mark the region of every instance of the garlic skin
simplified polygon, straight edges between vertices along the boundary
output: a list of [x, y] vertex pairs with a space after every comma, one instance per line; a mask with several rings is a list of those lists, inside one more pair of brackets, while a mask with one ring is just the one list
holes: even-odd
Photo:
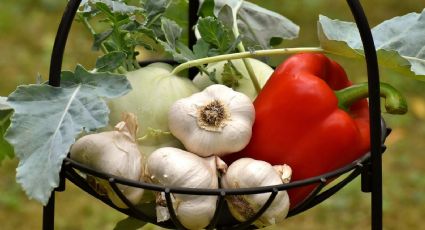
[[[144, 159], [138, 148], [135, 138], [138, 128], [137, 119], [134, 114], [123, 114], [123, 121], [119, 122], [115, 127], [115, 131], [110, 131], [87, 135], [80, 138], [72, 146], [70, 152], [70, 157], [74, 160], [98, 171], [133, 180], [138, 181], [142, 180], [143, 165]], [[101, 195], [106, 194], [115, 205], [121, 208], [128, 208], [113, 190], [108, 181], [88, 175], [87, 176], [88, 183], [95, 185], [95, 190], [99, 192]], [[117, 184], [120, 190], [132, 204], [137, 204], [142, 198], [144, 191], [143, 189]]]
[[[222, 188], [244, 188], [276, 185], [289, 182], [292, 173], [291, 168], [287, 165], [278, 166], [278, 167], [270, 165], [268, 162], [256, 160], [249, 158], [241, 158], [231, 164], [225, 174], [221, 179]], [[245, 221], [257, 213], [270, 196], [270, 193], [262, 193], [260, 194], [229, 196], [225, 197], [231, 213], [238, 221]], [[253, 223], [258, 227], [264, 227], [282, 222], [286, 217], [288, 213], [290, 204], [289, 197], [286, 191], [279, 191], [273, 202], [260, 218], [259, 218]]]
[[[194, 154], [180, 149], [169, 147], [163, 147], [155, 151], [148, 157], [145, 168], [145, 176], [146, 180], [152, 183], [169, 187], [205, 188], [218, 189], [218, 182], [217, 169], [223, 169], [224, 171], [227, 166], [219, 158], [214, 156], [206, 158], [202, 158]], [[217, 196], [192, 195], [178, 194], [172, 194], [173, 207], [180, 222], [188, 229], [201, 229], [207, 226], [213, 217], [216, 207]], [[164, 221], [169, 219], [168, 209], [165, 202], [164, 194], [158, 192], [157, 197], [157, 215], [158, 221]]]
[[221, 156], [242, 150], [248, 143], [252, 134], [252, 127], [255, 117], [254, 107], [249, 97], [241, 93], [235, 91], [228, 87], [223, 85], [216, 84], [208, 87], [201, 92], [193, 94], [189, 97], [178, 100], [171, 107], [169, 111], [169, 128], [172, 134], [180, 140], [187, 150], [200, 156], [205, 157], [213, 155]]

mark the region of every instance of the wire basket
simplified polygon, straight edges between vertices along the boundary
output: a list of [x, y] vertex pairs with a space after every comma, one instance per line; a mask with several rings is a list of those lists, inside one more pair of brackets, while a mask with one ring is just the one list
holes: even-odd
[[[368, 73], [371, 141], [371, 151], [355, 161], [334, 171], [306, 179], [279, 185], [238, 189], [202, 189], [175, 187], [168, 187], [130, 180], [94, 170], [69, 158], [65, 158], [61, 173], [61, 184], [55, 191], [64, 191], [66, 178], [86, 192], [113, 208], [127, 215], [165, 228], [186, 229], [179, 221], [172, 204], [172, 194], [177, 193], [184, 194], [217, 196], [216, 211], [207, 229], [255, 229], [253, 222], [263, 214], [271, 204], [279, 191], [285, 190], [308, 185], [315, 185], [315, 188], [305, 200], [289, 211], [288, 217], [296, 215], [317, 205], [334, 194], [358, 176], [362, 176], [362, 192], [372, 192], [372, 229], [382, 229], [382, 176], [381, 155], [385, 150], [384, 142], [390, 131], [381, 117], [380, 108], [379, 75], [375, 49], [369, 26], [359, 0], [346, 0], [354, 17], [361, 36], [364, 48]], [[81, 0], [70, 0], [64, 12], [56, 37], [52, 54], [50, 70], [49, 85], [60, 87], [60, 77], [62, 61], [66, 42], [72, 22]], [[122, 193], [118, 187], [118, 184], [141, 188], [152, 191], [164, 193], [167, 207], [170, 214], [170, 220], [163, 222], [157, 222], [155, 214], [150, 210], [154, 207], [136, 208]], [[270, 194], [267, 201], [259, 211], [244, 222], [240, 222], [231, 217], [225, 201], [227, 196], [238, 195], [258, 194], [265, 193]], [[84, 175], [88, 175], [108, 181], [110, 185], [121, 200], [128, 208], [123, 209], [116, 206], [107, 196], [99, 194], [87, 181]], [[54, 229], [54, 191], [48, 203], [44, 208], [43, 223], [43, 229]], [[194, 25], [196, 18], [196, 13], [199, 1], [189, 1], [189, 24]], [[344, 174], [344, 178], [330, 185], [327, 183]], [[194, 41], [194, 35], [189, 35], [189, 42]]]
[[[166, 228], [187, 229], [179, 222], [172, 203], [172, 194], [205, 195], [213, 195], [218, 196], [215, 213], [209, 225], [206, 229], [245, 229], [254, 228], [253, 223], [256, 220], [263, 214], [272, 203], [279, 191], [287, 190], [308, 185], [315, 184], [315, 188], [305, 200], [289, 211], [287, 217], [294, 216], [319, 204], [337, 192], [358, 176], [367, 174], [370, 166], [370, 152], [348, 165], [340, 168], [334, 171], [303, 180], [294, 181], [287, 184], [237, 189], [206, 189], [175, 187], [168, 187], [130, 180], [94, 170], [69, 158], [65, 158], [64, 169], [65, 177], [73, 183], [91, 195], [102, 201], [111, 207], [129, 216]], [[144, 210], [132, 204], [118, 188], [117, 184], [141, 188], [152, 191], [165, 193], [167, 207], [170, 214], [170, 220], [163, 222], [157, 222], [156, 217], [151, 210]], [[246, 221], [241, 223], [231, 217], [225, 201], [226, 196], [237, 195], [259, 194], [266, 193], [270, 194], [268, 200], [258, 212]], [[88, 184], [86, 178], [78, 172], [106, 180], [123, 203], [128, 207], [127, 209], [119, 208], [106, 196], [100, 195], [92, 186]], [[343, 174], [347, 174], [344, 179], [329, 187], [325, 187], [328, 182], [335, 179]], [[362, 189], [365, 193], [369, 191], [368, 185], [363, 181]], [[391, 129], [385, 128], [382, 130], [386, 137]], [[382, 144], [382, 153], [386, 147]], [[153, 207], [145, 207], [148, 209]]]

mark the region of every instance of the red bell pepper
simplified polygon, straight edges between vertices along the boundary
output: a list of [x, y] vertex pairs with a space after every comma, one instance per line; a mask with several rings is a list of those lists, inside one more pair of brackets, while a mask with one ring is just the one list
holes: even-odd
[[[266, 161], [274, 165], [287, 164], [293, 169], [292, 181], [300, 180], [323, 174], [334, 170], [350, 163], [367, 153], [370, 148], [369, 115], [367, 97], [367, 84], [353, 87], [342, 67], [322, 54], [305, 53], [292, 56], [279, 66], [277, 68], [254, 102], [256, 117], [254, 124], [252, 137], [247, 147], [238, 153], [230, 154], [225, 160], [229, 163], [238, 158], [247, 157]], [[391, 113], [405, 113], [407, 108], [405, 100], [391, 86], [384, 84], [381, 87], [381, 94], [387, 97], [387, 111]], [[312, 185], [288, 190], [292, 208], [305, 199], [316, 186]]]

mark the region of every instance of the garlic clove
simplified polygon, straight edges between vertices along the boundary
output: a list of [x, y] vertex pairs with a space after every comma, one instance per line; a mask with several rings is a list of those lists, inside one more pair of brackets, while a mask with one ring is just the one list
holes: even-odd
[[[160, 222], [166, 221], [170, 219], [171, 218], [170, 215], [167, 205], [165, 195], [163, 192], [156, 192], [156, 211], [157, 221]], [[171, 195], [171, 198], [174, 210], [177, 203], [173, 195]]]
[[215, 159], [215, 164], [217, 168], [218, 172], [222, 173], [226, 173], [227, 171], [228, 166], [221, 158], [216, 156]]
[[177, 212], [181, 221], [183, 225], [189, 229], [202, 229], [206, 227], [210, 222], [215, 212], [217, 197], [215, 196], [205, 196], [199, 197], [198, 198], [190, 199], [185, 202], [181, 202], [177, 208]]
[[[129, 179], [138, 181], [142, 179], [143, 165], [144, 159], [138, 148], [135, 138], [138, 129], [137, 118], [132, 114], [123, 114], [123, 120], [116, 125], [114, 131], [103, 132], [84, 136], [77, 140], [72, 146], [70, 150], [70, 155], [71, 159], [84, 164], [98, 171]], [[92, 181], [91, 184], [95, 184], [95, 190], [107, 195], [115, 205], [121, 208], [128, 208], [113, 190], [108, 181], [99, 178], [95, 178], [96, 182], [93, 182], [93, 178], [89, 176], [88, 179]], [[143, 196], [144, 191], [143, 189], [117, 184], [119, 189], [132, 204], [137, 204]]]
[[215, 174], [216, 174], [215, 161], [215, 157], [203, 158], [197, 156], [189, 152], [179, 149], [171, 147], [164, 147], [155, 151], [148, 157], [145, 168], [145, 175], [146, 179], [153, 183], [171, 186], [207, 188], [218, 184], [217, 178], [209, 178]]
[[289, 183], [291, 179], [292, 175], [292, 170], [290, 166], [286, 164], [282, 165], [277, 165], [273, 166], [275, 170], [276, 170], [279, 175], [281, 175], [281, 179], [283, 183]]
[[[268, 186], [273, 185], [282, 184], [282, 174], [277, 171], [272, 165], [264, 161], [255, 160], [250, 158], [241, 158], [231, 164], [228, 168], [226, 173], [221, 179], [222, 188], [242, 188]], [[238, 221], [245, 221], [257, 213], [266, 202], [270, 196], [270, 193], [264, 193], [260, 194], [230, 196], [226, 197], [227, 202], [231, 213]], [[286, 217], [289, 210], [289, 198], [286, 191], [280, 191], [277, 195], [272, 203], [262, 216], [253, 223], [258, 227], [262, 227], [282, 222]], [[284, 170], [287, 174], [290, 166], [283, 166], [279, 168]]]

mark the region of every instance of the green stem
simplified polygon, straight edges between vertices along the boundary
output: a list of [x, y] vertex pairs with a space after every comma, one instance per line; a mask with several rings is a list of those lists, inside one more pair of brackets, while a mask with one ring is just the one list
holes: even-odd
[[[83, 23], [84, 26], [88, 29], [90, 33], [94, 36], [97, 34], [96, 32], [86, 17], [82, 16], [82, 15], [77, 13], [77, 15]], [[109, 52], [106, 47], [102, 42], [100, 45], [100, 47], [101, 51], [105, 54], [108, 54]], [[116, 71], [121, 74], [125, 74], [127, 71], [121, 66], [117, 68]]]
[[150, 28], [150, 26], [154, 23], [160, 18], [164, 15], [161, 14], [158, 14], [153, 18], [146, 24], [146, 28]]
[[133, 64], [135, 68], [136, 69], [140, 69], [141, 67], [138, 61], [134, 58], [133, 59]]
[[[245, 59], [242, 59], [245, 66], [252, 82], [255, 89], [257, 93], [257, 94], [261, 91], [261, 87], [256, 76], [252, 66], [249, 60], [250, 59], [243, 58]], [[243, 52], [246, 50], [244, 49], [240, 49], [241, 52]]]
[[[385, 108], [388, 113], [393, 114], [405, 114], [407, 111], [407, 103], [405, 99], [399, 91], [392, 86], [386, 83], [380, 83], [380, 96], [385, 99]], [[368, 98], [368, 83], [360, 83], [340, 90], [335, 92], [337, 96], [338, 100], [338, 107], [347, 111], [350, 106], [354, 103], [361, 99]]]
[[[252, 83], [253, 83], [254, 89], [256, 90], [257, 94], [261, 91], [261, 87], [256, 76], [252, 66], [248, 59], [244, 58], [245, 59], [242, 59], [244, 64], [246, 68]], [[240, 1], [238, 5], [234, 11], [233, 12], [233, 26], [232, 31], [235, 38], [238, 38], [240, 35], [237, 24], [237, 13], [242, 5], [243, 1]], [[242, 41], [241, 40], [237, 46], [237, 48], [240, 52], [244, 52], [246, 51]]]
[[[80, 18], [85, 26], [90, 32], [94, 37], [97, 33], [96, 32], [86, 17], [84, 17], [79, 14], [78, 14]], [[106, 54], [108, 53], [108, 51], [106, 47], [105, 47], [103, 43], [101, 45], [100, 43], [100, 48], [103, 53]]]
[[[155, 14], [154, 18], [153, 18], [150, 20], [149, 21], [146, 25], [146, 28], [150, 28], [152, 24], [156, 22], [157, 20], [162, 18], [165, 15], [162, 13], [160, 13], [156, 15]], [[168, 1], [167, 6], [166, 4], [165, 9], [169, 9], [167, 8], [171, 5], [172, 1]]]
[[186, 69], [211, 63], [223, 61], [228, 60], [248, 58], [253, 58], [267, 56], [274, 56], [278, 55], [291, 54], [303, 52], [314, 52], [321, 53], [326, 51], [319, 47], [300, 47], [298, 48], [286, 48], [276, 49], [260, 50], [252, 52], [244, 52], [236, 53], [221, 55], [210, 57], [198, 59], [186, 62], [179, 65], [172, 71], [172, 74], [176, 74]]
[[150, 138], [158, 137], [162, 135], [171, 135], [171, 132], [165, 131], [163, 131], [159, 129], [155, 129], [148, 127], [147, 129], [147, 133], [143, 136], [137, 139], [138, 142], [142, 142]]

